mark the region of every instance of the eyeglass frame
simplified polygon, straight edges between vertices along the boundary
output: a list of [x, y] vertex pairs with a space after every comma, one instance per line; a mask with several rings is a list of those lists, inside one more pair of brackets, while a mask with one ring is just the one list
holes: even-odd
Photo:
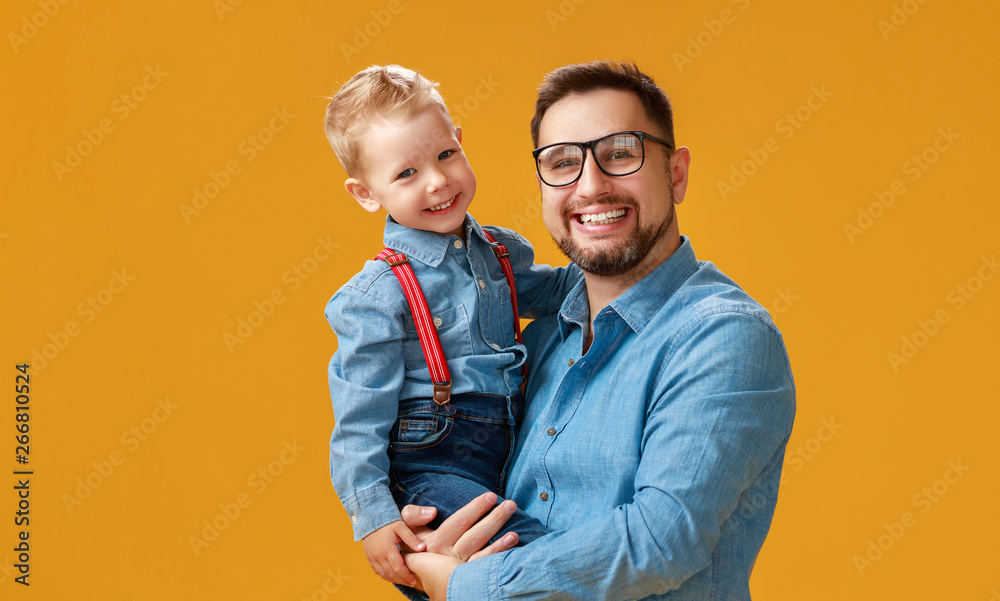
[[[646, 138], [664, 145], [671, 151], [675, 150], [673, 145], [667, 141], [642, 131], [618, 131], [587, 142], [561, 142], [539, 147], [531, 152], [536, 164], [536, 172], [543, 183], [550, 187], [563, 187], [571, 185], [577, 182], [583, 174], [587, 154], [586, 150], [589, 148], [596, 164], [603, 173], [611, 177], [622, 177], [634, 174], [644, 166], [645, 158], [645, 148], [644, 143]], [[638, 167], [634, 170], [624, 174], [614, 174], [607, 171], [596, 155], [595, 148], [597, 143], [604, 140], [622, 134], [632, 134], [639, 138], [642, 151], [642, 159]], [[583, 156], [578, 174], [571, 182], [556, 185], [550, 184], [545, 180], [540, 171], [539, 156], [545, 149], [565, 145], [572, 145], [581, 148]]]

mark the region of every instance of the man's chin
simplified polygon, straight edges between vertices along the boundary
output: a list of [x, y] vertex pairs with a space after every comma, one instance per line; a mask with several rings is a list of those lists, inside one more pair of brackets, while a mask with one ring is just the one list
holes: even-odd
[[577, 242], [569, 237], [556, 242], [562, 252], [586, 273], [602, 277], [610, 277], [625, 274], [638, 265], [642, 258], [639, 245], [634, 237], [616, 244], [602, 244], [594, 243], [601, 248], [590, 248], [585, 251]]
[[562, 240], [555, 240], [561, 251], [586, 273], [601, 277], [612, 277], [626, 274], [639, 266], [668, 231], [674, 220], [674, 213], [672, 209], [667, 218], [656, 228], [651, 227], [641, 228], [637, 226], [624, 239], [615, 241], [613, 235], [602, 238], [591, 238], [582, 243], [573, 237], [572, 230], [568, 229]]

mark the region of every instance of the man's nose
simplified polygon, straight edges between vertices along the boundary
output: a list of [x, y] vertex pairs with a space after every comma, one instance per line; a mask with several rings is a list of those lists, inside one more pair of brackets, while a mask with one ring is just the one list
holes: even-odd
[[585, 158], [581, 175], [576, 184], [576, 191], [578, 196], [585, 198], [594, 198], [609, 193], [612, 189], [611, 175], [609, 176], [602, 171], [592, 153], [590, 153], [590, 156]]

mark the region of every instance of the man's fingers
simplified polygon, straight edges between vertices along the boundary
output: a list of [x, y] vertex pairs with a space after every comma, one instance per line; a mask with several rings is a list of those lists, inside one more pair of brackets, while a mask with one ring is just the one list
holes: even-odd
[[401, 511], [401, 516], [403, 521], [411, 530], [427, 524], [432, 520], [436, 514], [437, 508], [412, 505], [405, 505]]
[[516, 532], [509, 532], [500, 539], [487, 547], [473, 554], [468, 560], [471, 561], [493, 554], [503, 552], [516, 547], [519, 538]]
[[475, 553], [481, 550], [491, 538], [499, 532], [516, 510], [516, 504], [512, 501], [506, 500], [462, 535], [453, 547], [453, 554], [463, 560], [467, 560]]
[[[456, 543], [485, 514], [493, 507], [497, 499], [495, 493], [489, 492], [478, 497], [446, 519], [436, 531], [433, 545], [428, 541], [429, 547], [435, 547], [439, 549], [451, 549]], [[464, 561], [469, 555], [460, 556]], [[470, 554], [479, 548], [470, 550]], [[431, 548], [434, 552], [437, 549]]]

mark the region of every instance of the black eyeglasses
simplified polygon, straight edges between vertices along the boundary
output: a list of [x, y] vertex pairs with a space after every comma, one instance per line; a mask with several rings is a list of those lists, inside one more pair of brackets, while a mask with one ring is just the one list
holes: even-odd
[[648, 139], [663, 144], [669, 149], [673, 149], [671, 143], [641, 131], [624, 131], [615, 133], [587, 142], [575, 142], [551, 144], [534, 150], [531, 155], [535, 158], [537, 172], [544, 183], [552, 187], [560, 187], [572, 184], [581, 177], [588, 147], [602, 172], [608, 175], [617, 177], [629, 175], [638, 171], [644, 164], [644, 140]]

